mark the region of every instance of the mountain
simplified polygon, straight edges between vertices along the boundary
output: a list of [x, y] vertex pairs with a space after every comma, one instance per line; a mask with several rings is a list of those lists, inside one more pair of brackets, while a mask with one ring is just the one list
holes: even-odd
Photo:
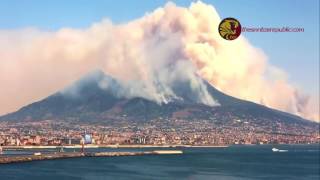
[[[174, 118], [182, 118], [191, 120], [206, 119], [220, 121], [233, 121], [236, 119], [244, 119], [258, 123], [271, 123], [280, 122], [293, 124], [310, 125], [314, 125], [314, 123], [306, 120], [294, 115], [269, 108], [261, 105], [231, 97], [219, 91], [208, 83], [203, 80], [210, 95], [219, 102], [220, 106], [210, 106], [195, 102], [190, 93], [191, 93], [188, 84], [182, 83], [177, 86], [174, 91], [182, 98], [160, 104], [150, 100], [140, 97], [129, 98], [124, 96], [120, 96], [119, 93], [122, 89], [122, 85], [114, 79], [105, 75], [102, 71], [97, 71], [89, 74], [65, 89], [54, 94], [42, 100], [23, 107], [17, 111], [0, 117], [0, 120], [7, 121], [27, 121], [52, 120], [75, 121], [89, 123], [113, 123], [117, 121], [138, 122], [145, 122], [153, 119]], [[102, 80], [106, 81], [108, 88], [104, 88], [100, 85]]]

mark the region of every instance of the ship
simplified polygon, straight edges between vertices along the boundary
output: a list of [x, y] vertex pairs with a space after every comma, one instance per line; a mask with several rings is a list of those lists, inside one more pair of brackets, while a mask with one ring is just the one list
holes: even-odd
[[272, 148], [272, 151], [275, 152], [288, 152], [288, 150], [283, 150], [275, 148]]

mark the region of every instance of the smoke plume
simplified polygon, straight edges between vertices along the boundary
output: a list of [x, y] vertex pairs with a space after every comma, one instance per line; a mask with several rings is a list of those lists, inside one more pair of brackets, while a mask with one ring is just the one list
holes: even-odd
[[[107, 74], [118, 80], [127, 90], [126, 95], [143, 97], [161, 103], [166, 103], [173, 98], [179, 98], [172, 90], [172, 86], [178, 82], [189, 82], [191, 88], [197, 97], [197, 101], [209, 105], [220, 105], [208, 93], [200, 77], [205, 79], [218, 89], [230, 95], [243, 99], [253, 101], [277, 109], [296, 114], [308, 119], [319, 120], [319, 102], [308, 96], [287, 82], [285, 71], [268, 64], [266, 55], [259, 49], [254, 47], [242, 36], [233, 41], [227, 41], [221, 38], [216, 29], [221, 20], [214, 7], [200, 2], [191, 4], [189, 8], [178, 7], [172, 3], [167, 3], [163, 8], [159, 8], [139, 19], [124, 24], [116, 25], [106, 19], [83, 29], [64, 28], [53, 32], [47, 32], [34, 28], [14, 30], [0, 30], [0, 114], [11, 112], [22, 106], [45, 97], [63, 88], [85, 74], [95, 69], [101, 69]], [[109, 85], [102, 82], [102, 86]]]

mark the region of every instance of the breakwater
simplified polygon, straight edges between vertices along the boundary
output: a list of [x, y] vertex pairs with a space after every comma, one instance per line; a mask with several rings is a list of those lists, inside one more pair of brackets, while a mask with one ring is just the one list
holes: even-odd
[[172, 154], [183, 154], [183, 152], [179, 150], [160, 150], [156, 151], [148, 151], [128, 152], [97, 152], [93, 153], [87, 152], [89, 153], [73, 152], [53, 153], [45, 154], [41, 154], [27, 155], [7, 156], [0, 156], [0, 164], [7, 164], [14, 163], [27, 162], [45, 160], [64, 159], [71, 158], [92, 157], [102, 157], [123, 156], [132, 156], [151, 155]]

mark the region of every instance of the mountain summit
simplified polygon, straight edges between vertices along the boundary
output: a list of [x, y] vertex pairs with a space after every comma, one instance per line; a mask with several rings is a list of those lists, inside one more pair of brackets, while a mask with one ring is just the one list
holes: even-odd
[[193, 120], [204, 119], [219, 121], [233, 121], [236, 119], [245, 119], [246, 121], [267, 122], [279, 122], [305, 124], [313, 124], [313, 123], [291, 114], [268, 108], [264, 106], [232, 97], [225, 94], [219, 91], [205, 81], [201, 80], [205, 85], [207, 91], [212, 98], [216, 101], [216, 105], [207, 105], [197, 101], [197, 98], [190, 87], [187, 82], [176, 84], [173, 90], [176, 97], [170, 99], [165, 103], [159, 103], [144, 97], [135, 97], [125, 92], [128, 92], [122, 84], [122, 83], [100, 71], [95, 71], [87, 75], [71, 85], [60, 91], [40, 101], [28, 105], [15, 112], [0, 117], [0, 120], [11, 121], [30, 121], [51, 120], [72, 121], [88, 123], [113, 123], [117, 121], [139, 122], [143, 122], [155, 119], [171, 118], [178, 119], [180, 118]]

